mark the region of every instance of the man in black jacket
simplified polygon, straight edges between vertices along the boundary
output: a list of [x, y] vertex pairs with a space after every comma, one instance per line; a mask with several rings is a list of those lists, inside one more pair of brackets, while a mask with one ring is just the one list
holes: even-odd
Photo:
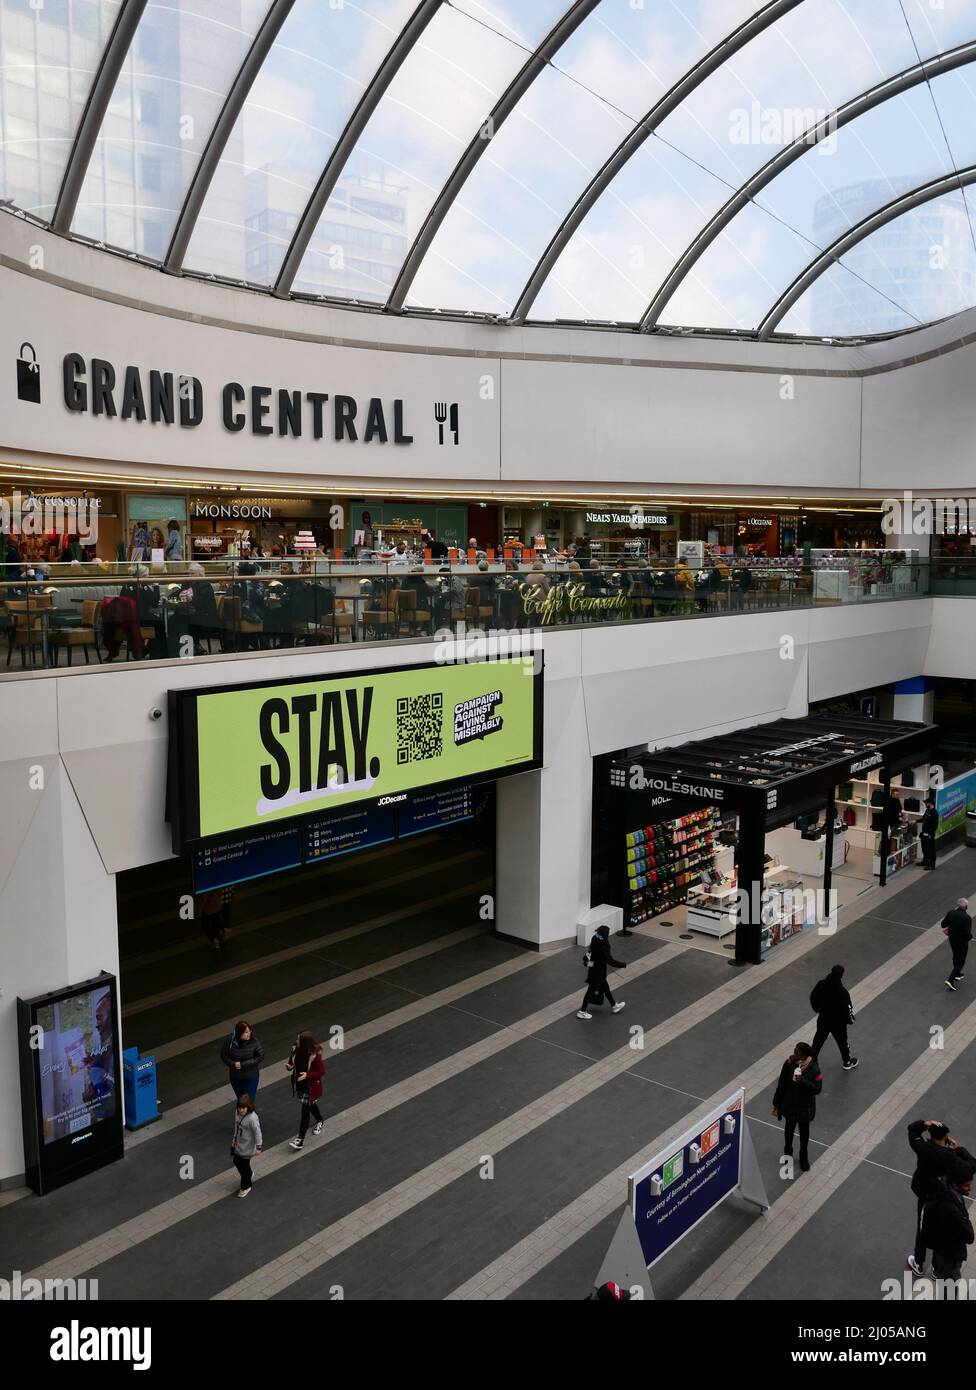
[[925, 809], [920, 823], [919, 834], [922, 853], [922, 860], [921, 867], [925, 869], [934, 869], [936, 865], [936, 838], [939, 822], [939, 817], [936, 809], [934, 796], [925, 797]]
[[810, 1167], [808, 1149], [810, 1125], [816, 1114], [816, 1097], [822, 1090], [822, 1076], [817, 1058], [811, 1046], [802, 1042], [797, 1042], [792, 1053], [782, 1067], [772, 1103], [774, 1116], [785, 1120], [784, 1153], [792, 1159], [794, 1131], [799, 1127], [800, 1145], [800, 1169], [806, 1172]]
[[815, 985], [810, 997], [811, 1006], [817, 1011], [817, 1026], [812, 1046], [817, 1057], [828, 1036], [833, 1036], [839, 1048], [844, 1070], [850, 1071], [857, 1067], [859, 1058], [851, 1055], [847, 1032], [848, 1027], [854, 1020], [851, 996], [842, 983], [844, 969], [843, 965], [835, 965], [826, 977]]
[[916, 1239], [913, 1254], [908, 1257], [908, 1266], [917, 1276], [924, 1273], [926, 1249], [930, 1248], [922, 1230], [923, 1206], [938, 1193], [938, 1184], [960, 1172], [960, 1164], [976, 1164], [972, 1154], [951, 1138], [948, 1126], [941, 1122], [928, 1120], [918, 1120], [908, 1125], [908, 1140], [917, 1160], [916, 1169], [911, 1181], [911, 1189], [917, 1199]]
[[943, 919], [941, 925], [948, 939], [952, 952], [952, 971], [944, 983], [951, 991], [956, 992], [956, 981], [964, 978], [963, 970], [968, 952], [969, 943], [972, 938], [972, 919], [968, 912], [968, 899], [959, 898], [956, 907], [948, 912]]
[[588, 1010], [588, 1006], [591, 1001], [601, 1000], [604, 995], [611, 1005], [613, 1013], [619, 1013], [625, 1006], [623, 1001], [615, 1002], [607, 982], [608, 967], [619, 969], [626, 968], [626, 963], [615, 960], [612, 956], [609, 945], [609, 926], [601, 925], [596, 931], [588, 949], [589, 965], [587, 975], [587, 988], [577, 1017], [586, 1020], [592, 1019], [592, 1015]]
[[[974, 1243], [974, 1232], [966, 1201], [971, 1192], [974, 1166], [957, 1160], [957, 1168], [951, 1178], [938, 1180], [934, 1195], [925, 1204], [923, 1218], [926, 1243], [933, 1249], [933, 1272], [938, 1280], [960, 1280], [968, 1246]], [[955, 1290], [950, 1296], [943, 1285], [942, 1297], [955, 1297]]]

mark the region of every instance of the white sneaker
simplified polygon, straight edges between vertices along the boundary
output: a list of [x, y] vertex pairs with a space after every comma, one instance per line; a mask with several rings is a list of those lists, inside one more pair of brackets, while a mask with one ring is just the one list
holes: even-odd
[[581, 1019], [588, 1020], [592, 1020], [592, 1014], [581, 1009], [578, 1011], [576, 1016]]
[[250, 1195], [251, 1188], [239, 1190], [237, 1194], [238, 1198], [245, 1198]]
[[614, 1005], [612, 1009], [612, 1013], [616, 1014], [623, 1010], [625, 1006], [625, 1001], [621, 1001]]
[[907, 1257], [907, 1265], [908, 1269], [918, 1276], [924, 1276], [924, 1265], [919, 1265], [912, 1254]]
[[304, 1141], [297, 1137], [290, 1141], [289, 1142], [289, 1146], [296, 1150], [300, 1150], [304, 1145]]
[[324, 1122], [318, 1122], [314, 1127], [312, 1132], [314, 1136], [320, 1135], [322, 1131], [324, 1126]]

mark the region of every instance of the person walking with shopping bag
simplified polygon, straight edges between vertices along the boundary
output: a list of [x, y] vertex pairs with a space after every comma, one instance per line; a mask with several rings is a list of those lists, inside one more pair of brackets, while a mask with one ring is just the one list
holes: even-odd
[[822, 1077], [818, 1059], [811, 1046], [803, 1042], [797, 1042], [793, 1051], [782, 1067], [772, 1103], [774, 1118], [785, 1120], [784, 1153], [792, 1159], [794, 1133], [799, 1128], [800, 1148], [799, 1162], [801, 1170], [808, 1171], [810, 1167], [808, 1146], [810, 1127], [816, 1113], [816, 1097], [822, 1090]]
[[968, 912], [968, 899], [959, 897], [956, 907], [950, 910], [942, 920], [941, 927], [947, 938], [952, 951], [952, 969], [944, 984], [955, 993], [957, 981], [964, 979], [963, 968], [965, 964], [972, 935], [972, 919]]
[[291, 1074], [292, 1093], [301, 1101], [301, 1111], [299, 1133], [289, 1144], [295, 1150], [303, 1149], [311, 1118], [315, 1120], [313, 1135], [321, 1135], [324, 1123], [318, 1104], [323, 1090], [324, 1064], [321, 1046], [309, 1032], [301, 1032], [293, 1045], [285, 1067]]
[[848, 1039], [847, 1028], [855, 1022], [851, 996], [843, 984], [844, 967], [836, 964], [823, 980], [818, 981], [810, 995], [810, 1005], [817, 1013], [817, 1025], [812, 1047], [817, 1057], [828, 1036], [833, 1036], [839, 1049], [844, 1071], [850, 1071], [857, 1067], [859, 1059], [851, 1054]]
[[252, 1159], [262, 1152], [263, 1138], [259, 1119], [252, 1099], [246, 1094], [241, 1094], [237, 1101], [235, 1116], [235, 1125], [231, 1148], [232, 1160], [240, 1176], [239, 1198], [244, 1198], [249, 1195], [252, 1185]]
[[589, 1021], [593, 1015], [588, 1011], [590, 1003], [602, 1003], [604, 998], [611, 1004], [613, 1013], [619, 1013], [625, 1006], [624, 1001], [615, 1002], [609, 987], [607, 977], [609, 968], [626, 969], [626, 963], [615, 960], [612, 956], [609, 944], [609, 926], [601, 925], [596, 930], [584, 959], [587, 968], [587, 988], [577, 1017]]

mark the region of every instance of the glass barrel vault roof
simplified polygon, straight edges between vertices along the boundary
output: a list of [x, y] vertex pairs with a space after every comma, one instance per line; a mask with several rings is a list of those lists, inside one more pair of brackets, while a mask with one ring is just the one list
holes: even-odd
[[505, 0], [42, 0], [0, 0], [0, 209], [179, 273], [383, 311], [483, 315], [494, 320], [611, 323], [646, 332], [707, 331], [845, 339], [903, 332], [976, 304], [976, 0]]

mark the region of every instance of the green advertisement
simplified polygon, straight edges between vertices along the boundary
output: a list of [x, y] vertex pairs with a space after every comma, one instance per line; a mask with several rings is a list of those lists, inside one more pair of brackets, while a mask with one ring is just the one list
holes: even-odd
[[413, 667], [372, 673], [176, 694], [182, 766], [187, 783], [182, 789], [183, 839], [203, 838], [386, 797], [455, 780], [479, 780], [540, 765], [542, 677], [518, 661]]

